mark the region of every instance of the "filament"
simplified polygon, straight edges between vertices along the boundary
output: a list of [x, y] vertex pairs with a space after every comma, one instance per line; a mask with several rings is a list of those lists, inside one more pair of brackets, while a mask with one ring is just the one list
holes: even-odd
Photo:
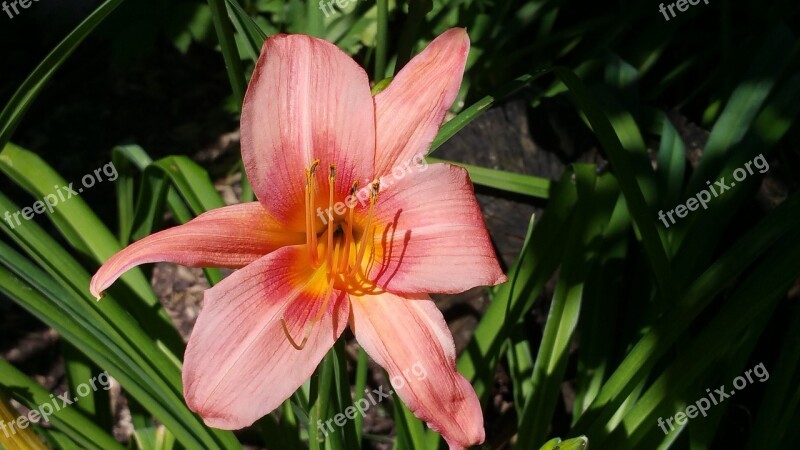
[[349, 272], [348, 267], [349, 264], [350, 248], [354, 239], [353, 236], [353, 220], [355, 204], [353, 197], [357, 191], [359, 184], [358, 180], [356, 180], [351, 187], [348, 198], [352, 200], [348, 205], [348, 218], [346, 222], [347, 227], [342, 261], [341, 260], [339, 271], [346, 274]]
[[[326, 250], [326, 258], [329, 272], [333, 270], [333, 249], [334, 225], [332, 217], [327, 227], [328, 243]], [[335, 166], [330, 164], [329, 181], [329, 201], [328, 205], [329, 217], [331, 216], [330, 212], [333, 208], [334, 192]]]
[[295, 340], [292, 337], [289, 331], [284, 318], [281, 318], [280, 322], [284, 333], [290, 343], [295, 349], [299, 350], [303, 350], [303, 349], [307, 343], [309, 337], [312, 329], [313, 323], [307, 323], [305, 329], [304, 336], [300, 344], [297, 344]]
[[320, 265], [319, 261], [317, 237], [315, 223], [316, 222], [314, 208], [316, 204], [315, 199], [315, 173], [320, 161], [317, 158], [306, 172], [306, 237], [307, 235], [306, 243], [308, 248], [310, 261], [313, 268], [318, 268]]
[[348, 277], [354, 274], [359, 270], [368, 243], [368, 239], [371, 239], [372, 231], [372, 223], [374, 214], [374, 210], [377, 199], [380, 186], [379, 180], [374, 180], [370, 187], [370, 206], [366, 225], [358, 250], [354, 265], [348, 273]]

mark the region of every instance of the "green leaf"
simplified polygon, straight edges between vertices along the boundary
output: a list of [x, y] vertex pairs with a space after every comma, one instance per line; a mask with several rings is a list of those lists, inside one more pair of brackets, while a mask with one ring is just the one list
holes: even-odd
[[679, 134], [672, 124], [666, 117], [663, 121], [663, 126], [657, 163], [658, 165], [658, 180], [659, 192], [661, 192], [661, 207], [670, 208], [680, 200], [681, 190], [683, 185], [686, 162], [685, 146]]
[[570, 180], [570, 175], [566, 174], [561, 181], [553, 186], [549, 206], [540, 222], [536, 225], [522, 250], [518, 259], [509, 271], [509, 281], [495, 288], [492, 294], [492, 301], [481, 319], [467, 348], [458, 361], [458, 369], [472, 384], [479, 398], [485, 400], [490, 391], [494, 377], [494, 369], [504, 349], [511, 326], [508, 322], [515, 323], [529, 311], [540, 292], [560, 262], [566, 239], [565, 225], [574, 211], [576, 196], [575, 186]]
[[719, 173], [725, 162], [725, 158], [731, 148], [735, 148], [749, 130], [752, 122], [763, 105], [774, 86], [776, 79], [789, 60], [788, 56], [795, 40], [791, 32], [784, 26], [778, 26], [767, 38], [751, 63], [746, 66], [748, 70], [743, 80], [730, 96], [722, 113], [711, 131], [699, 164], [692, 176], [687, 191], [691, 193], [701, 190], [706, 180], [713, 180], [715, 174]]
[[541, 70], [521, 76], [489, 95], [482, 98], [472, 105], [462, 111], [455, 117], [444, 124], [440, 129], [437, 135], [433, 140], [428, 154], [432, 154], [436, 149], [484, 112], [494, 105], [498, 100], [509, 96], [525, 87], [541, 76], [549, 72], [546, 68]]
[[643, 246], [650, 262], [653, 275], [657, 281], [663, 299], [674, 298], [674, 285], [670, 263], [653, 219], [653, 215], [645, 200], [643, 188], [637, 180], [634, 161], [623, 148], [616, 131], [581, 80], [571, 71], [563, 67], [556, 67], [551, 69], [570, 90], [581, 110], [586, 116], [595, 134], [605, 150], [626, 200], [633, 220], [641, 234]]
[[[687, 218], [688, 226], [676, 229], [676, 236], [673, 240], [673, 246], [680, 246], [675, 258], [675, 265], [679, 279], [690, 280], [694, 278], [699, 270], [706, 266], [722, 236], [719, 230], [724, 228], [746, 200], [758, 186], [759, 177], [756, 173], [735, 186], [733, 190], [713, 199], [707, 209], [697, 211]], [[800, 75], [793, 75], [776, 92], [776, 94], [757, 116], [752, 127], [738, 146], [736, 152], [726, 160], [720, 174], [730, 180], [731, 173], [759, 155], [766, 158], [781, 138], [787, 134], [800, 113], [800, 104], [795, 100], [800, 93]], [[679, 245], [684, 242], [692, 245]]]
[[[104, 372], [95, 365], [72, 345], [67, 342], [62, 341], [61, 346], [68, 383], [68, 391], [73, 392], [78, 392], [78, 387]], [[92, 419], [96, 425], [111, 433], [113, 426], [110, 395], [106, 389], [90, 390], [75, 407], [80, 409], [84, 414]]]
[[[216, 431], [211, 433], [183, 404], [181, 394], [169, 388], [158, 373], [165, 374], [169, 366], [154, 364], [152, 358], [156, 354], [144, 339], [136, 341], [140, 348], [134, 349], [122, 336], [110, 328], [109, 323], [85, 303], [74, 298], [56, 284], [31, 263], [22, 258], [12, 249], [0, 241], [0, 292], [12, 299], [45, 323], [57, 330], [62, 337], [72, 343], [95, 363], [104, 368], [121, 383], [128, 393], [140, 400], [187, 445], [231, 445], [236, 449], [236, 441], [225, 437], [226, 433]], [[121, 328], [132, 331], [121, 322]], [[108, 298], [107, 303], [112, 304], [113, 299]], [[178, 376], [177, 370], [172, 373]]]
[[791, 430], [796, 427], [797, 422], [792, 421], [793, 417], [800, 408], [800, 391], [797, 386], [797, 381], [800, 376], [800, 333], [795, 332], [800, 326], [800, 307], [795, 303], [793, 317], [781, 343], [781, 350], [776, 364], [768, 370], [769, 379], [764, 396], [760, 403], [747, 447], [748, 450], [758, 450], [764, 448], [781, 448], [791, 445]]
[[660, 318], [653, 326], [636, 344], [611, 376], [589, 408], [580, 418], [573, 429], [579, 432], [589, 430], [588, 436], [601, 435], [610, 417], [616, 412], [627, 397], [646, 376], [655, 363], [677, 340], [689, 325], [723, 288], [772, 246], [776, 241], [800, 224], [800, 217], [793, 212], [800, 206], [800, 193], [791, 196], [744, 236], [693, 283], [675, 305], [673, 311], [667, 316]]
[[458, 162], [438, 159], [438, 158], [429, 157], [425, 159], [430, 163], [446, 163], [456, 165], [464, 168], [468, 171], [471, 181], [476, 184], [512, 193], [520, 194], [543, 199], [547, 199], [549, 194], [551, 181], [547, 179], [534, 176], [503, 171], [495, 169], [490, 169]]
[[263, 31], [256, 23], [242, 8], [236, 0], [225, 0], [229, 16], [238, 33], [245, 41], [245, 47], [250, 58], [253, 62], [257, 61], [262, 47], [267, 37]]
[[376, 0], [377, 6], [377, 32], [375, 52], [375, 67], [374, 80], [376, 81], [386, 79], [386, 68], [388, 45], [388, 0]]
[[208, 0], [214, 25], [225, 63], [228, 75], [237, 104], [240, 108], [246, 89], [245, 75], [244, 71], [234, 37], [230, 22], [228, 17], [225, 0]]
[[[196, 416], [190, 412], [183, 402], [179, 362], [168, 355], [116, 300], [113, 296], [108, 296], [101, 302], [96, 302], [88, 293], [89, 276], [80, 265], [33, 221], [11, 230], [5, 222], [0, 222], [0, 227], [49, 274], [45, 273], [6, 244], [0, 240], [0, 263], [9, 269], [3, 269], [4, 280], [0, 285], [0, 290], [48, 325], [54, 328], [67, 340], [88, 356], [97, 365], [108, 370], [125, 388], [173, 431], [182, 443], [202, 445], [227, 442], [235, 448], [236, 442], [230, 433], [207, 430]], [[19, 209], [0, 192], [0, 209], [14, 210]]]
[[38, 95], [57, 70], [88, 35], [99, 24], [118, 6], [122, 3], [122, 0], [106, 0], [100, 5], [54, 48], [23, 82], [0, 113], [0, 148], [5, 147], [25, 113]]
[[[354, 396], [354, 401], [357, 405], [360, 400], [365, 399], [366, 394], [365, 390], [367, 385], [368, 367], [368, 360], [367, 355], [363, 348], [359, 347], [355, 373]], [[355, 417], [355, 427], [357, 443], [357, 448], [362, 448], [363, 419], [363, 415], [360, 414]]]
[[519, 421], [518, 449], [530, 448], [545, 439], [558, 398], [567, 364], [573, 335], [578, 323], [583, 297], [585, 279], [589, 271], [591, 252], [586, 252], [587, 246], [603, 233], [612, 211], [611, 205], [615, 202], [618, 195], [616, 184], [610, 175], [598, 179], [595, 165], [578, 164], [574, 166], [578, 195], [577, 213], [573, 217], [567, 228], [570, 239], [565, 249], [562, 266], [545, 327], [544, 333], [532, 374], [532, 396], [528, 398]]
[[584, 436], [573, 438], [562, 442], [561, 438], [555, 438], [549, 441], [542, 446], [539, 450], [585, 450], [588, 446], [588, 439]]
[[[124, 448], [116, 441], [112, 435], [106, 432], [80, 411], [81, 402], [90, 400], [83, 396], [73, 407], [53, 408], [53, 399], [50, 392], [18, 370], [4, 359], [0, 358], [0, 390], [10, 394], [13, 398], [32, 410], [42, 413], [52, 412], [48, 419], [56, 428], [64, 433], [84, 448], [102, 450], [123, 450]], [[69, 391], [71, 395], [79, 395], [74, 391]], [[89, 383], [88, 378], [81, 383]]]
[[[67, 239], [78, 251], [85, 254], [99, 265], [121, 250], [119, 242], [94, 213], [79, 195], [66, 194], [62, 195], [67, 185], [72, 190], [72, 184], [67, 182], [61, 177], [43, 160], [33, 153], [9, 143], [0, 154], [0, 170], [31, 194], [34, 198], [43, 200], [48, 206], [53, 205], [47, 209], [48, 216]], [[183, 353], [184, 343], [153, 292], [149, 282], [140, 269], [133, 269], [120, 278], [135, 295], [125, 296], [126, 306], [154, 336], [166, 345], [175, 357]], [[108, 164], [86, 175], [95, 182], [95, 177], [101, 179], [99, 183], [115, 181], [118, 175], [115, 166]], [[30, 227], [34, 222], [28, 222], [17, 225], [17, 229]], [[74, 287], [87, 292], [89, 284], [87, 279], [85, 285]], [[78, 194], [89, 187], [84, 184], [84, 188], [74, 187]], [[58, 271], [58, 267], [53, 267], [53, 271]]]
[[[682, 352], [672, 363], [652, 384], [633, 409], [626, 414], [622, 425], [607, 444], [600, 436], [590, 434], [593, 441], [613, 449], [627, 444], [638, 448], [639, 441], [650, 433], [662, 433], [654, 429], [659, 406], [667, 406], [677, 393], [683, 393], [706, 370], [717, 370], [712, 365], [726, 346], [732, 346], [733, 351], [740, 352], [743, 346], [733, 344], [746, 327], [756, 318], [770, 312], [784, 296], [800, 273], [800, 239], [796, 235], [783, 238], [766, 257], [742, 283], [713, 320], [687, 345], [682, 346]], [[701, 387], [698, 392], [688, 392], [687, 399], [698, 398], [706, 396]], [[715, 354], [709, 355], [708, 349], [716, 349]], [[758, 297], [757, 303], [751, 300]]]

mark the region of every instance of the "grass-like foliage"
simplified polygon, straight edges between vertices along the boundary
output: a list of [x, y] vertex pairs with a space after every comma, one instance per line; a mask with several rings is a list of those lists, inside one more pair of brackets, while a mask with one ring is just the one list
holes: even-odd
[[[430, 40], [451, 26], [467, 27], [472, 46], [461, 92], [431, 148], [433, 163], [452, 137], [478, 123], [486, 111], [511, 99], [524, 100], [528, 117], [546, 134], [548, 115], [566, 117], [567, 133], [582, 136], [596, 158], [569, 156], [557, 144], [550, 144], [566, 165], [562, 174], [528, 173], [518, 166], [481, 167], [464, 163], [480, 192], [538, 207], [515, 261], [507, 270], [509, 282], [488, 290], [489, 302], [458, 361], [458, 370], [471, 382], [485, 410], [488, 449], [635, 449], [789, 449], [800, 440], [800, 306], [796, 304], [800, 271], [799, 156], [800, 70], [797, 1], [700, 3], [666, 22], [652, 2], [586, 2], [553, 0], [349, 1], [345, 8], [298, 0], [222, 0], [166, 2], [161, 19], [137, 40], [138, 27], [127, 25], [112, 33], [113, 24], [147, 22], [158, 3], [104, 0], [47, 53], [24, 80], [1, 86], [5, 104], [0, 115], [0, 212], [17, 211], [69, 183], [53, 167], [61, 136], [48, 136], [45, 153], [23, 148], [37, 145], [14, 133], [36, 126], [23, 120], [36, 104], [48, 104], [48, 91], [75, 50], [101, 30], [116, 62], [122, 53], [147, 54], [152, 41], [163, 35], [181, 52], [198, 45], [216, 53], [230, 86], [226, 115], [236, 116], [264, 39], [276, 33], [303, 33], [328, 39], [356, 58], [376, 84], [393, 76]], [[390, 437], [362, 434], [362, 418], [347, 422], [324, 440], [314, 424], [327, 421], [362, 398], [369, 368], [365, 353], [349, 360], [341, 339], [309, 381], [278, 410], [241, 434], [209, 428], [183, 403], [181, 375], [184, 342], [154, 292], [145, 270], [133, 269], [98, 303], [88, 291], [91, 274], [117, 250], [172, 223], [182, 223], [224, 204], [207, 169], [182, 154], [152, 157], [140, 145], [119, 142], [117, 147], [92, 149], [117, 169], [113, 217], [78, 196], [23, 226], [0, 220], [0, 302], [13, 302], [59, 334], [70, 388], [105, 370], [118, 381], [128, 403], [134, 435], [128, 444], [113, 438], [110, 399], [101, 390], [54, 414], [49, 425], [33, 427], [51, 448], [234, 449], [246, 444], [281, 450], [387, 448], [402, 450], [443, 449], [447, 445], [397, 400], [386, 411], [395, 425]], [[0, 395], [32, 409], [48, 401], [50, 393], [20, 368], [0, 358]], [[723, 178], [728, 181], [759, 156], [770, 169], [752, 171], [728, 190], [683, 215], [675, 210]], [[698, 404], [720, 386], [740, 393], [698, 413]], [[754, 378], [741, 388], [733, 382], [760, 363], [768, 379]], [[254, 199], [239, 161], [231, 169], [242, 174], [242, 201]], [[218, 269], [204, 270], [211, 285], [224, 278]], [[498, 394], [499, 379], [507, 379], [508, 392]], [[499, 396], [512, 407], [498, 407]]]

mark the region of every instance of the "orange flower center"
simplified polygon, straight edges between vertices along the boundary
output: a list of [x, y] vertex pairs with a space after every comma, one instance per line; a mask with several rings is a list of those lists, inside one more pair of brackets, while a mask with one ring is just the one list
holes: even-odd
[[313, 269], [325, 271], [327, 286], [327, 291], [316, 315], [308, 325], [303, 339], [299, 344], [292, 338], [283, 320], [284, 331], [291, 344], [298, 349], [302, 349], [305, 345], [312, 327], [322, 318], [335, 289], [356, 294], [362, 294], [375, 288], [368, 278], [369, 265], [363, 260], [366, 255], [369, 262], [372, 258], [367, 251], [374, 252], [373, 237], [375, 232], [374, 213], [380, 187], [380, 183], [377, 179], [369, 185], [369, 209], [365, 220], [357, 220], [355, 208], [359, 184], [356, 180], [350, 188], [349, 193], [344, 202], [335, 203], [335, 191], [336, 169], [334, 165], [329, 165], [328, 186], [328, 197], [324, 208], [317, 197], [316, 174], [320, 161], [316, 160], [305, 172], [306, 177], [305, 190], [305, 212], [306, 244], [309, 254], [309, 260]]

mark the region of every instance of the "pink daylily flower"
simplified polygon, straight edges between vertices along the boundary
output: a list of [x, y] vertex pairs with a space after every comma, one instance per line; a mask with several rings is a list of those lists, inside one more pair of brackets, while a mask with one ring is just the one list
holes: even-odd
[[[91, 291], [97, 297], [128, 269], [139, 264], [166, 261], [194, 267], [218, 267], [240, 269], [205, 292], [203, 308], [187, 346], [183, 371], [185, 402], [211, 427], [240, 430], [275, 409], [307, 380], [348, 324], [364, 350], [398, 382], [395, 391], [414, 414], [443, 435], [452, 449], [461, 449], [484, 442], [483, 417], [477, 397], [469, 382], [456, 371], [454, 342], [441, 313], [427, 294], [460, 292], [476, 286], [501, 284], [507, 279], [499, 266], [465, 169], [438, 163], [382, 185], [379, 180], [428, 149], [458, 91], [470, 44], [464, 29], [451, 29], [441, 35], [403, 68], [385, 90], [372, 97], [366, 71], [333, 44], [304, 35], [277, 35], [266, 40], [247, 91], [241, 118], [241, 146], [246, 170], [258, 201], [211, 210], [188, 223], [155, 234], [133, 244], [109, 259], [92, 279]], [[424, 367], [426, 377], [409, 376], [409, 368]]]

